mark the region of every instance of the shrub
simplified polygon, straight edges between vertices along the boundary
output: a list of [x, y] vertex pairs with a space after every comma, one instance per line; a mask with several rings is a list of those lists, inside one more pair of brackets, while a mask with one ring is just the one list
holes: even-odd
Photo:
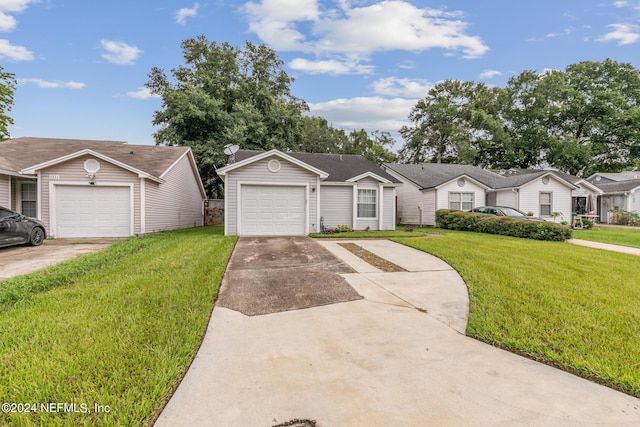
[[463, 231], [473, 231], [477, 232], [540, 240], [563, 241], [571, 238], [572, 232], [567, 226], [548, 222], [533, 221], [502, 216], [488, 216], [480, 214], [446, 209], [436, 211], [436, 220], [439, 227], [447, 229]]
[[620, 210], [616, 210], [614, 211], [610, 211], [609, 219], [609, 223], [619, 225], [624, 225], [635, 226], [640, 225], [640, 216], [635, 212], [631, 212]]
[[346, 225], [337, 225], [335, 229], [336, 232], [352, 232], [353, 230], [354, 229], [350, 226]]

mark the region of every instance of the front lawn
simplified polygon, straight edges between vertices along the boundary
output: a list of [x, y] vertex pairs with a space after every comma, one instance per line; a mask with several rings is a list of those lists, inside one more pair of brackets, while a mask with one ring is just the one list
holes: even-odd
[[625, 246], [640, 248], [640, 228], [620, 227], [609, 227], [595, 226], [594, 228], [586, 230], [574, 230], [573, 237], [577, 239], [587, 240], [597, 242], [615, 244]]
[[0, 412], [0, 425], [38, 426], [43, 425], [150, 425], [181, 379], [200, 345], [226, 265], [237, 238], [223, 236], [221, 227], [201, 227], [154, 234], [117, 243], [104, 251], [88, 255], [27, 275], [0, 282], [0, 393], [3, 403], [16, 403], [13, 413]]
[[560, 368], [640, 398], [640, 338], [640, 285], [638, 281], [640, 258], [636, 256], [592, 249], [559, 242], [546, 242], [466, 232], [456, 232], [437, 238], [411, 239], [392, 239], [398, 242], [436, 255], [454, 267], [466, 282], [470, 296], [470, 314], [466, 334], [485, 342]]
[[394, 230], [386, 230], [378, 231], [374, 230], [368, 231], [355, 231], [326, 233], [314, 233], [310, 234], [310, 237], [315, 238], [335, 238], [348, 239], [371, 238], [378, 238], [382, 239], [400, 237], [423, 237], [429, 233], [439, 233], [443, 231], [428, 227], [414, 227], [412, 231], [405, 231], [405, 226], [399, 226]]

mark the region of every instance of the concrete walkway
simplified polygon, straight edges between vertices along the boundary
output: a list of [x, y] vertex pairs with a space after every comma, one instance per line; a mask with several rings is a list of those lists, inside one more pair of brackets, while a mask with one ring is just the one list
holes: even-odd
[[578, 239], [570, 239], [566, 241], [572, 244], [594, 248], [601, 249], [640, 256], [640, 248], [636, 248], [618, 245], [596, 242]]
[[215, 308], [203, 343], [189, 371], [155, 426], [217, 426], [270, 427], [301, 419], [295, 426], [309, 426], [303, 420], [314, 420], [318, 427], [363, 426], [640, 426], [640, 400], [469, 338], [464, 335], [468, 303], [466, 287], [455, 271], [441, 261], [425, 253], [384, 240], [353, 241], [359, 245], [409, 271], [400, 273], [383, 273], [356, 257], [333, 241], [323, 240], [318, 242], [356, 270], [342, 275], [364, 298], [360, 300], [252, 317], [221, 307]]

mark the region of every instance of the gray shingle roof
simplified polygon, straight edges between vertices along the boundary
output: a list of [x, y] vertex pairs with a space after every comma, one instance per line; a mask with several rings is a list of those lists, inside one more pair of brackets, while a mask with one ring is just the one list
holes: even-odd
[[577, 182], [581, 179], [575, 176], [568, 180], [569, 175], [563, 174], [555, 171], [545, 170], [519, 169], [512, 169], [499, 173], [470, 165], [448, 164], [423, 163], [421, 164], [385, 164], [384, 166], [412, 181], [422, 189], [434, 188], [459, 177], [465, 175], [492, 189], [498, 189], [517, 188], [545, 175], [551, 173], [570, 184]]
[[606, 194], [624, 192], [630, 191], [640, 187], [640, 179], [633, 179], [631, 180], [621, 181], [599, 182], [593, 182], [594, 185], [602, 190]]
[[423, 189], [434, 188], [463, 175], [466, 175], [483, 184], [488, 187], [493, 188], [497, 181], [502, 177], [498, 174], [469, 165], [424, 163], [422, 164], [405, 164], [389, 163], [383, 165], [387, 168], [405, 177]]
[[91, 150], [159, 178], [177, 160], [190, 149], [188, 147], [141, 145], [131, 145], [121, 141], [104, 141], [43, 138], [23, 137], [0, 142], [0, 170], [18, 172], [24, 169], [87, 149]]
[[[359, 176], [366, 173], [372, 173], [393, 183], [399, 183], [401, 182], [361, 155], [310, 153], [288, 152], [283, 154], [285, 154], [325, 172], [330, 176], [325, 181], [334, 182], [345, 182], [352, 178]], [[265, 152], [262, 151], [245, 150], [239, 150], [235, 155], [235, 161], [238, 162]]]

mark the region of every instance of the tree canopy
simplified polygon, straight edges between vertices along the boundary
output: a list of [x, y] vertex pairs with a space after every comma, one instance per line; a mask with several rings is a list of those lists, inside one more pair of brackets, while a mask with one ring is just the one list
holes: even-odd
[[584, 176], [596, 171], [617, 171], [636, 166], [640, 158], [640, 72], [631, 65], [608, 60], [600, 62], [586, 62], [570, 65], [563, 71], [555, 70], [542, 73], [527, 70], [509, 79], [505, 87], [488, 88], [485, 84], [450, 80], [439, 83], [414, 107], [409, 116], [411, 125], [400, 130], [405, 142], [399, 153], [402, 159], [413, 162], [429, 161], [467, 163], [485, 167], [506, 168], [553, 167], [566, 172]]
[[14, 93], [16, 86], [16, 81], [14, 73], [5, 72], [3, 68], [0, 65], [0, 141], [8, 139], [10, 135], [8, 127], [14, 123], [13, 119], [8, 114], [13, 105]]
[[154, 95], [162, 97], [162, 109], [154, 113], [153, 124], [161, 127], [154, 135], [158, 144], [190, 146], [196, 157], [205, 186], [209, 194], [219, 198], [222, 194], [222, 184], [214, 169], [225, 164], [228, 157], [222, 152], [226, 144], [237, 144], [243, 149], [338, 153], [357, 152], [375, 160], [384, 161], [394, 156], [383, 147], [389, 143], [385, 136], [370, 138], [363, 130], [348, 136], [341, 130], [335, 129], [323, 119], [304, 115], [309, 110], [306, 102], [292, 95], [290, 88], [294, 80], [283, 69], [283, 63], [278, 57], [275, 51], [264, 45], [256, 45], [248, 42], [241, 48], [225, 43], [210, 42], [203, 36], [182, 41], [185, 64], [171, 71], [171, 79], [159, 68], [152, 68], [146, 85]]

